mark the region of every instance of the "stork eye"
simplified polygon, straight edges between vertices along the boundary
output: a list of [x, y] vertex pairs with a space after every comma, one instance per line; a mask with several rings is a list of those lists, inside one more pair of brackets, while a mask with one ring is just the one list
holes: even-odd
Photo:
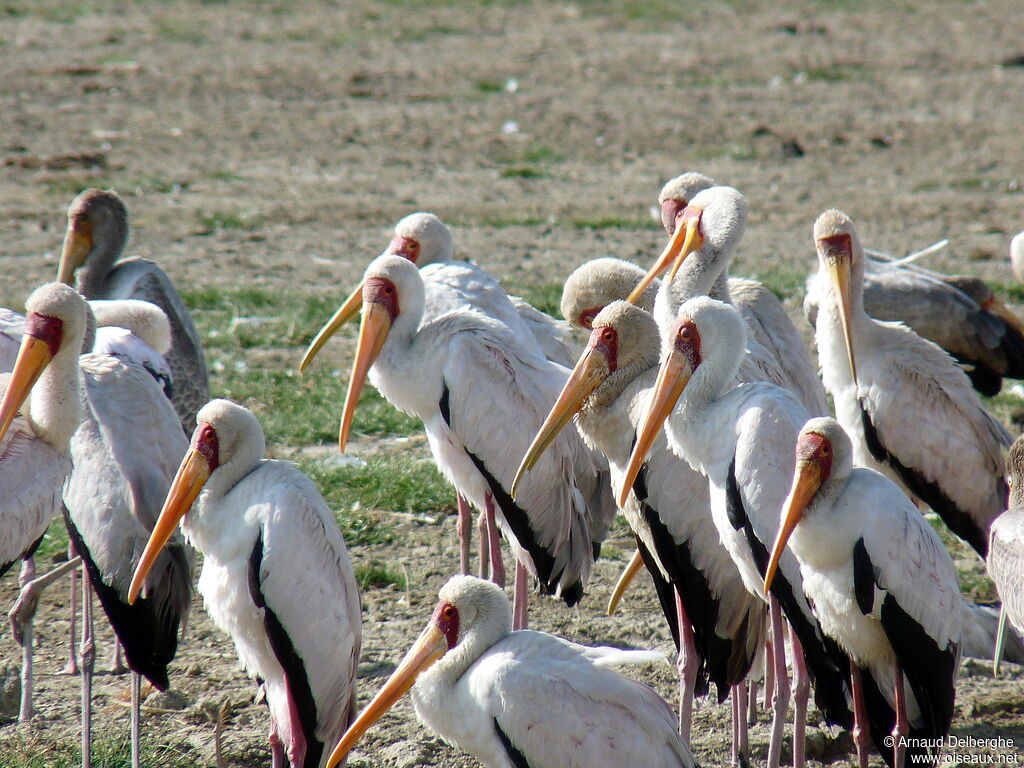
[[611, 329], [606, 329], [602, 334], [602, 339], [606, 342], [614, 342], [616, 333]]
[[442, 610], [442, 615], [446, 618], [451, 618], [455, 615], [456, 611], [454, 607], [450, 604], [445, 606]]
[[390, 285], [387, 285], [384, 290], [386, 294], [392, 294], [394, 291], [394, 287]]
[[829, 455], [831, 451], [830, 447], [827, 443], [823, 443], [820, 449], [821, 454], [825, 456]]
[[692, 338], [692, 331], [689, 326], [685, 326], [681, 328], [678, 334], [679, 339], [683, 341], [690, 341]]

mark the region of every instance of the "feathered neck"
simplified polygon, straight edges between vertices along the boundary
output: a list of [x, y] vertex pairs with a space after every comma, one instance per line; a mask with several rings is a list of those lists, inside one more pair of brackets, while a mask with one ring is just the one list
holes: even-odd
[[87, 298], [98, 298], [103, 292], [104, 284], [116, 261], [122, 254], [128, 238], [128, 222], [117, 217], [108, 217], [101, 223], [93, 223], [93, 245], [77, 275], [77, 291]]

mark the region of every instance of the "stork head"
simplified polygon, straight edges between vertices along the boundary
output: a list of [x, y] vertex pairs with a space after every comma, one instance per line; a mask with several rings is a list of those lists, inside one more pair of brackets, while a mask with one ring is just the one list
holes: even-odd
[[717, 397], [721, 388], [735, 379], [746, 345], [746, 332], [744, 322], [738, 312], [728, 304], [705, 297], [697, 297], [684, 303], [662, 342], [662, 355], [658, 375], [648, 408], [637, 434], [637, 438], [627, 466], [623, 484], [619, 491], [619, 505], [624, 505], [629, 492], [660, 430], [693, 379], [701, 378], [702, 397]]
[[[77, 358], [81, 350], [87, 324], [88, 308], [86, 302], [73, 288], [55, 281], [37, 288], [26, 301], [26, 322], [19, 352], [0, 406], [0, 439], [1, 441], [41, 375], [58, 355]], [[77, 401], [74, 405], [77, 414]]]
[[728, 266], [727, 262], [743, 234], [747, 215], [747, 204], [744, 196], [732, 187], [719, 186], [705, 189], [695, 195], [685, 207], [674, 215], [674, 229], [668, 244], [649, 271], [630, 296], [632, 302], [645, 290], [652, 280], [671, 267], [667, 280], [671, 282], [682, 265], [691, 254], [701, 252], [706, 260], [719, 268], [710, 270], [716, 275]]
[[854, 286], [855, 278], [863, 268], [863, 251], [852, 219], [844, 213], [835, 209], [828, 209], [820, 215], [814, 224], [814, 238], [820, 269], [828, 279], [839, 303], [839, 312], [852, 379], [856, 385], [857, 376], [852, 326], [854, 289], [860, 291], [860, 285]]
[[128, 594], [128, 603], [132, 604], [141, 591], [150, 570], [181, 520], [190, 510], [203, 489], [218, 469], [230, 475], [228, 487], [246, 474], [258, 463], [265, 453], [265, 440], [263, 431], [256, 417], [247, 409], [228, 400], [216, 399], [206, 404], [196, 415], [197, 424], [189, 447], [170, 486], [159, 516], [133, 575]]
[[[75, 271], [84, 264], [97, 242], [117, 242], [122, 247], [128, 236], [128, 213], [123, 201], [115, 191], [91, 188], [82, 192], [72, 201], [67, 213], [67, 228], [62, 248], [58, 272], [58, 281], [71, 285]], [[117, 254], [111, 253], [111, 262]]]
[[171, 326], [166, 314], [160, 307], [150, 302], [134, 299], [123, 299], [119, 300], [90, 300], [89, 305], [93, 312], [97, 327], [116, 327], [126, 329], [151, 347], [161, 355], [166, 356], [171, 347]]
[[[395, 225], [393, 238], [382, 256], [390, 255], [399, 256], [419, 267], [435, 262], [452, 260], [453, 240], [450, 230], [438, 217], [431, 213], [419, 212], [406, 216]], [[300, 364], [300, 372], [304, 372], [328, 339], [332, 336], [345, 324], [354, 318], [363, 304], [363, 282], [361, 282], [317, 334], [307, 349]]]
[[687, 172], [668, 181], [663, 187], [659, 194], [658, 200], [661, 211], [661, 217], [664, 228], [670, 237], [674, 234], [679, 225], [679, 215], [688, 205], [691, 200], [700, 192], [715, 185], [714, 181], [707, 176], [698, 172]]
[[418, 212], [406, 216], [397, 223], [394, 229], [394, 235], [385, 253], [401, 256], [421, 267], [431, 263], [452, 260], [454, 247], [452, 234], [448, 227], [434, 213]]
[[780, 524], [765, 574], [764, 593], [768, 593], [784, 549], [795, 528], [806, 515], [822, 487], [831, 480], [841, 480], [848, 477], [852, 469], [853, 454], [850, 439], [836, 420], [828, 417], [811, 418], [800, 431], [795, 449], [796, 461], [791, 489], [782, 509]]
[[595, 317], [589, 342], [521, 462], [511, 488], [511, 495], [515, 498], [520, 480], [536, 463], [572, 418], [595, 399], [603, 404], [613, 401], [630, 381], [657, 361], [659, 342], [657, 326], [650, 314], [625, 301], [617, 300], [608, 305]]
[[401, 257], [385, 254], [371, 262], [364, 275], [361, 296], [362, 315], [357, 346], [339, 432], [339, 448], [344, 453], [350, 432], [355, 410], [369, 371], [382, 349], [394, 324], [403, 312], [418, 317], [422, 312], [424, 288], [422, 279], [413, 263]]
[[[461, 645], [476, 645], [468, 650], [473, 654], [473, 659], [466, 659], [467, 666], [489, 647], [509, 633], [511, 626], [511, 606], [503, 591], [492, 583], [469, 576], [455, 576], [440, 590], [439, 599], [430, 620], [392, 675], [350, 726], [332, 752], [326, 764], [327, 768], [333, 768], [349, 753], [359, 738], [413, 686], [420, 675], [444, 656]], [[474, 635], [474, 643], [469, 641], [469, 635]]]
[[1024, 436], [1019, 436], [1010, 447], [1007, 460], [1010, 478], [1010, 493], [1011, 497], [1010, 506], [1015, 507], [1024, 506]]
[[[564, 285], [560, 307], [563, 317], [574, 326], [592, 330], [596, 315], [614, 301], [625, 299], [645, 275], [644, 270], [629, 261], [612, 257], [602, 257], [587, 262], [576, 268], [570, 275]], [[652, 310], [657, 285], [651, 285], [634, 303], [648, 312]]]

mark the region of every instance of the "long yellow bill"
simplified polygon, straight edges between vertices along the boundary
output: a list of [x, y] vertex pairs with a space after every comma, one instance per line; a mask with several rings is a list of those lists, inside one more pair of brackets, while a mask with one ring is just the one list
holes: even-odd
[[24, 403], [36, 382], [53, 357], [53, 353], [49, 344], [44, 340], [26, 334], [23, 336], [16, 362], [0, 407], [0, 440], [2, 440], [18, 412]]
[[620, 507], [624, 506], [638, 474], [662, 427], [685, 388], [693, 372], [689, 359], [681, 353], [672, 348], [663, 359], [647, 413], [637, 435], [636, 441], [628, 463], [623, 483], [618, 493], [618, 503]]
[[840, 299], [840, 318], [843, 330], [845, 345], [852, 378], [855, 385], [857, 384], [857, 375], [853, 340], [851, 327], [852, 309], [851, 274], [851, 262], [849, 257], [845, 256], [829, 257], [825, 261], [830, 278]]
[[380, 353], [391, 327], [391, 318], [386, 308], [381, 304], [370, 301], [364, 301], [362, 307], [362, 317], [356, 353], [343, 412], [339, 434], [339, 449], [344, 452], [347, 444], [356, 407], [369, 370]]
[[809, 504], [823, 483], [822, 468], [817, 462], [810, 460], [798, 460], [796, 467], [792, 486], [783, 508], [781, 523], [775, 539], [764, 579], [764, 594], [768, 594], [786, 544], [796, 527], [803, 518]]
[[433, 624], [429, 624], [422, 632], [413, 647], [409, 650], [396, 670], [347, 730], [331, 754], [326, 764], [326, 768], [334, 768], [351, 750], [360, 737], [413, 686], [418, 676], [444, 655], [448, 649], [446, 638], [443, 632]]
[[526, 472], [533, 468], [545, 451], [580, 409], [587, 398], [606, 379], [610, 372], [610, 366], [605, 356], [593, 346], [587, 346], [570, 375], [552, 408], [523, 458], [513, 481], [510, 492], [513, 500], [516, 496], [518, 485]]
[[627, 300], [631, 303], [636, 304], [651, 283], [671, 265], [673, 265], [668, 280], [672, 280], [688, 254], [700, 248], [703, 240], [699, 230], [699, 217], [694, 216], [683, 218], [681, 225], [677, 227], [665, 248], [652, 267], [632, 291]]
[[140, 560], [133, 575], [128, 594], [128, 601], [131, 605], [142, 590], [146, 577], [183, 516], [188, 512], [210, 475], [209, 463], [206, 456], [191, 446], [182, 461], [171, 485], [159, 516]]
[[93, 245], [92, 238], [91, 224], [88, 220], [84, 219], [73, 219], [69, 221], [62, 247], [58, 270], [58, 281], [70, 285], [74, 284], [73, 279], [74, 273], [84, 262]]
[[643, 559], [640, 550], [637, 549], [617, 581], [614, 588], [607, 605], [606, 614], [612, 617], [616, 612], [621, 599], [643, 565]]
[[362, 282], [360, 284], [316, 335], [305, 352], [300, 365], [300, 373], [304, 373], [306, 369], [330, 337], [336, 333], [340, 327], [355, 317], [362, 303]]

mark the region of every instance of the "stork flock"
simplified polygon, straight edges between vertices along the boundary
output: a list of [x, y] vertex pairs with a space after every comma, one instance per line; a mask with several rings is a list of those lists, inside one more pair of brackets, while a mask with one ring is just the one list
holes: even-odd
[[[694, 766], [693, 700], [731, 701], [733, 764], [751, 763], [749, 724], [761, 679], [772, 716], [766, 764], [778, 768], [792, 702], [792, 765], [804, 765], [805, 724], [812, 701], [825, 723], [851, 732], [861, 768], [873, 747], [889, 767], [937, 760], [952, 720], [961, 656], [998, 656], [1006, 643], [1005, 619], [1024, 632], [1024, 445], [986, 411], [978, 395], [998, 393], [1004, 378], [1024, 378], [1024, 326], [981, 280], [945, 275], [865, 251], [853, 220], [838, 210], [824, 211], [808, 230], [818, 258], [803, 307], [814, 332], [820, 370], [779, 300], [761, 284], [728, 274], [747, 227], [747, 201], [739, 191], [689, 172], [666, 183], [658, 200], [669, 242], [649, 269], [611, 257], [583, 263], [565, 281], [559, 321], [505, 292], [496, 278], [472, 262], [455, 260], [452, 232], [434, 214], [414, 213], [397, 222], [392, 240], [308, 347], [302, 371], [341, 326], [360, 315], [358, 342], [342, 409], [339, 445], [344, 452], [366, 379], [394, 406], [421, 419], [436, 466], [456, 490], [461, 571], [444, 586], [429, 622], [389, 679], [357, 716], [356, 679], [362, 637], [360, 596], [342, 533], [316, 485], [291, 463], [265, 459], [265, 437], [256, 416], [240, 405], [211, 397], [202, 347], [186, 308], [166, 274], [153, 261], [120, 257], [128, 237], [127, 210], [113, 191], [86, 190], [72, 202], [57, 278], [29, 295], [24, 316], [0, 309], [0, 575], [20, 560], [22, 592], [9, 617], [23, 655], [21, 721], [32, 719], [32, 618], [44, 587], [82, 565], [82, 637], [68, 667], [82, 675], [82, 761], [91, 766], [90, 685], [94, 668], [93, 595], [98, 597], [132, 675], [132, 761], [140, 765], [140, 678], [164, 690], [192, 602], [193, 547], [204, 555], [198, 588], [216, 625], [231, 636], [239, 660], [266, 696], [273, 768], [329, 768], [343, 762], [358, 740], [410, 688], [419, 720], [490, 768]], [[603, 542], [618, 511], [629, 525], [638, 550], [613, 592], [617, 604], [635, 573], [647, 568], [675, 646], [679, 683], [678, 710], [615, 668], [659, 660], [657, 652], [585, 647], [527, 627], [530, 591], [575, 605], [583, 601]], [[1002, 601], [1001, 618], [961, 596], [955, 564], [925, 510], [985, 559]], [[73, 551], [66, 565], [37, 577], [32, 555], [56, 514], [62, 513]], [[471, 575], [472, 509], [479, 512], [479, 579]], [[506, 596], [502, 539], [515, 558], [512, 602]], [[590, 335], [582, 350], [573, 341], [574, 327]], [[1008, 634], [1010, 653], [1022, 661], [1020, 641]]]

